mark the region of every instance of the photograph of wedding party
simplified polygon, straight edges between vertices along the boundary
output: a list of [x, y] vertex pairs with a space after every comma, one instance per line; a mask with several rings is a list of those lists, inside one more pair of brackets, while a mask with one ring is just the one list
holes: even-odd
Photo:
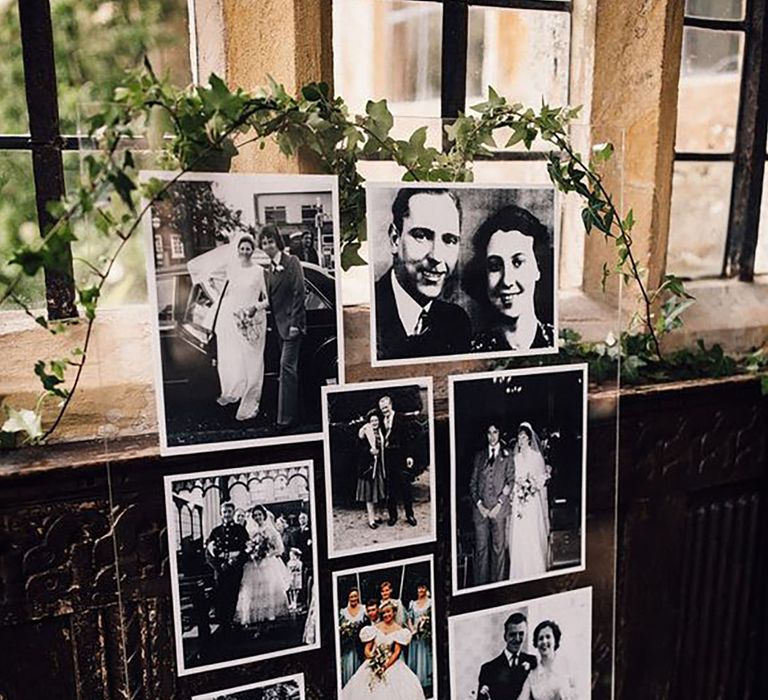
[[592, 588], [583, 588], [484, 610], [449, 617], [449, 632], [451, 697], [457, 700], [589, 700], [591, 696], [592, 628]]
[[304, 674], [297, 674], [246, 685], [193, 696], [191, 700], [305, 700]]
[[435, 649], [434, 612], [432, 596], [434, 578], [432, 556], [427, 556], [337, 572], [333, 576], [334, 608], [337, 612], [336, 649], [338, 696], [340, 700], [424, 700], [438, 697], [435, 673]]
[[343, 381], [341, 319], [337, 180], [335, 176], [190, 173], [180, 177], [171, 172], [142, 172], [142, 180], [164, 186], [163, 196], [150, 207], [146, 217], [148, 282], [155, 357], [155, 389], [162, 454], [174, 454], [320, 439], [320, 387]]
[[449, 376], [453, 549], [453, 592], [457, 594], [582, 570], [585, 565], [585, 524], [587, 407], [587, 364], [566, 365]]
[[316, 529], [312, 461], [305, 461], [165, 476], [165, 495], [178, 675], [197, 673], [311, 649], [319, 648]]
[[550, 186], [522, 186], [451, 183], [429, 184], [419, 183], [366, 183], [367, 226], [370, 255], [369, 271], [371, 294], [371, 361], [374, 366], [397, 365], [433, 361], [553, 353], [557, 352], [557, 218], [555, 190]]
[[368, 382], [323, 388], [323, 412], [329, 556], [335, 557], [433, 541], [435, 537], [435, 514], [434, 433], [431, 378], [410, 378], [399, 380]]

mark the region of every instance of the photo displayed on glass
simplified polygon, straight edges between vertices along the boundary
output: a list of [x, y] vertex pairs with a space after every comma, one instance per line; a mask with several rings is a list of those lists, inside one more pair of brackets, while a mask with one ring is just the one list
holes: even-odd
[[453, 590], [455, 594], [582, 570], [585, 565], [587, 366], [581, 364], [449, 376], [449, 411], [451, 450], [453, 549]]
[[[146, 218], [148, 286], [152, 314], [156, 396], [162, 454], [190, 453], [321, 438], [320, 387], [343, 381], [340, 288], [337, 179], [333, 176], [291, 175], [188, 174], [167, 186], [166, 195], [152, 206]], [[167, 172], [143, 172], [142, 179], [156, 178], [167, 183], [176, 176]]]
[[433, 541], [435, 537], [435, 494], [433, 402], [431, 377], [351, 384], [323, 388], [323, 419], [325, 438], [326, 489], [328, 520], [327, 525], [329, 556], [335, 557]]
[[334, 602], [337, 613], [336, 646], [338, 697], [342, 700], [420, 700], [436, 698], [434, 613], [432, 595], [434, 578], [432, 556], [427, 556], [337, 572], [333, 574]]
[[317, 573], [316, 528], [312, 461], [307, 461], [165, 476], [165, 490], [178, 675], [190, 674], [298, 652], [319, 647], [319, 618], [317, 610]]
[[456, 616], [449, 618], [450, 669], [452, 696], [460, 700], [588, 700], [591, 696], [592, 588], [583, 588], [575, 590]]
[[416, 362], [552, 353], [557, 352], [557, 223], [555, 190], [550, 187], [441, 183], [437, 185], [367, 183], [366, 191], [371, 293], [371, 359], [373, 366], [410, 364]]
[[305, 700], [304, 674], [298, 674], [231, 688], [223, 689], [209, 693], [193, 696], [191, 700]]

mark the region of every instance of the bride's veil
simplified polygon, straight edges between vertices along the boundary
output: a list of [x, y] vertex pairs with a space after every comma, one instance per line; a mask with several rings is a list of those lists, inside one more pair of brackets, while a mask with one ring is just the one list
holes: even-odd
[[[531, 449], [543, 456], [542, 446], [537, 434], [534, 430], [529, 422], [522, 422], [518, 427], [518, 434], [522, 429], [529, 435], [530, 441]], [[515, 445], [515, 452], [520, 452], [519, 441]]]

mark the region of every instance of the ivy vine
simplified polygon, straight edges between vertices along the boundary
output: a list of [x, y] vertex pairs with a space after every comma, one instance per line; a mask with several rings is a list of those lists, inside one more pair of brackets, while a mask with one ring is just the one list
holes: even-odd
[[[595, 379], [614, 376], [620, 364], [623, 381], [659, 380], [679, 376], [722, 376], [740, 371], [762, 371], [768, 363], [761, 350], [741, 359], [728, 357], [719, 346], [695, 348], [667, 355], [663, 350], [662, 337], [681, 325], [683, 313], [694, 301], [679, 278], [668, 274], [657, 289], [649, 289], [633, 249], [631, 234], [636, 222], [631, 209], [622, 215], [601, 178], [601, 166], [614, 154], [611, 144], [596, 145], [586, 157], [575, 150], [569, 137], [569, 126], [579, 115], [579, 108], [541, 106], [537, 111], [509, 101], [489, 87], [487, 100], [444, 127], [445, 150], [427, 145], [427, 126], [418, 127], [406, 140], [392, 137], [394, 120], [385, 100], [367, 102], [364, 115], [353, 115], [341, 97], [334, 97], [325, 83], [308, 84], [294, 97], [274, 81], [255, 93], [230, 88], [214, 74], [207, 85], [177, 89], [158, 77], [147, 62], [141, 69], [127, 74], [110, 104], [88, 121], [89, 153], [84, 156], [80, 182], [62, 200], [49, 205], [56, 222], [36, 242], [20, 244], [11, 254], [14, 273], [0, 276], [0, 304], [10, 300], [53, 335], [84, 326], [81, 344], [64, 357], [34, 362], [34, 371], [42, 386], [34, 408], [6, 407], [7, 417], [0, 433], [7, 444], [44, 442], [59, 426], [78, 388], [88, 358], [100, 297], [117, 259], [149, 210], [185, 172], [220, 168], [246, 144], [275, 141], [285, 157], [302, 153], [313, 159], [319, 171], [339, 176], [341, 260], [344, 269], [365, 263], [358, 252], [366, 237], [364, 180], [357, 167], [362, 159], [392, 160], [404, 169], [404, 181], [472, 182], [474, 161], [498, 148], [522, 144], [529, 151], [538, 138], [551, 145], [546, 165], [550, 179], [563, 193], [576, 193], [582, 200], [581, 218], [587, 235], [596, 231], [616, 243], [616, 265], [603, 267], [603, 285], [609, 275], [620, 275], [639, 290], [641, 312], [621, 336], [591, 345], [566, 328], [560, 336], [561, 357], [587, 359]], [[86, 273], [75, 284], [82, 318], [52, 323], [31, 308], [17, 291], [22, 280], [46, 269], [57, 269], [65, 249], [81, 235], [101, 235], [113, 243], [110, 254], [98, 260], [77, 260]], [[145, 139], [159, 156], [159, 165], [178, 171], [173, 180], [140, 182], [136, 139]], [[47, 401], [56, 401], [55, 416], [43, 427], [43, 408]], [[501, 132], [508, 134], [504, 143], [496, 143]]]

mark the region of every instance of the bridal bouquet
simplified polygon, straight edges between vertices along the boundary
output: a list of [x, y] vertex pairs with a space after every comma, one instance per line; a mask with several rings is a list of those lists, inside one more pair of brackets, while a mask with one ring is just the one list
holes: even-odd
[[392, 654], [391, 648], [387, 645], [378, 645], [374, 648], [372, 657], [369, 660], [369, 666], [371, 673], [368, 685], [372, 691], [378, 682], [387, 682], [385, 676], [387, 668], [387, 662]]
[[[549, 479], [549, 475], [535, 476], [529, 473], [521, 477], [515, 478], [513, 493], [516, 500], [522, 506], [539, 494], [546, 484]], [[518, 519], [523, 517], [522, 509], [518, 509], [516, 516]]]
[[241, 308], [234, 312], [236, 328], [241, 335], [250, 343], [255, 343], [261, 336], [264, 331], [265, 326], [265, 322], [263, 318], [256, 314], [251, 314], [246, 308]]
[[360, 623], [352, 622], [346, 618], [342, 618], [339, 625], [340, 634], [343, 641], [356, 639], [359, 631]]
[[272, 547], [268, 538], [261, 534], [256, 534], [246, 545], [246, 551], [254, 562], [260, 562], [270, 554], [272, 550]]

